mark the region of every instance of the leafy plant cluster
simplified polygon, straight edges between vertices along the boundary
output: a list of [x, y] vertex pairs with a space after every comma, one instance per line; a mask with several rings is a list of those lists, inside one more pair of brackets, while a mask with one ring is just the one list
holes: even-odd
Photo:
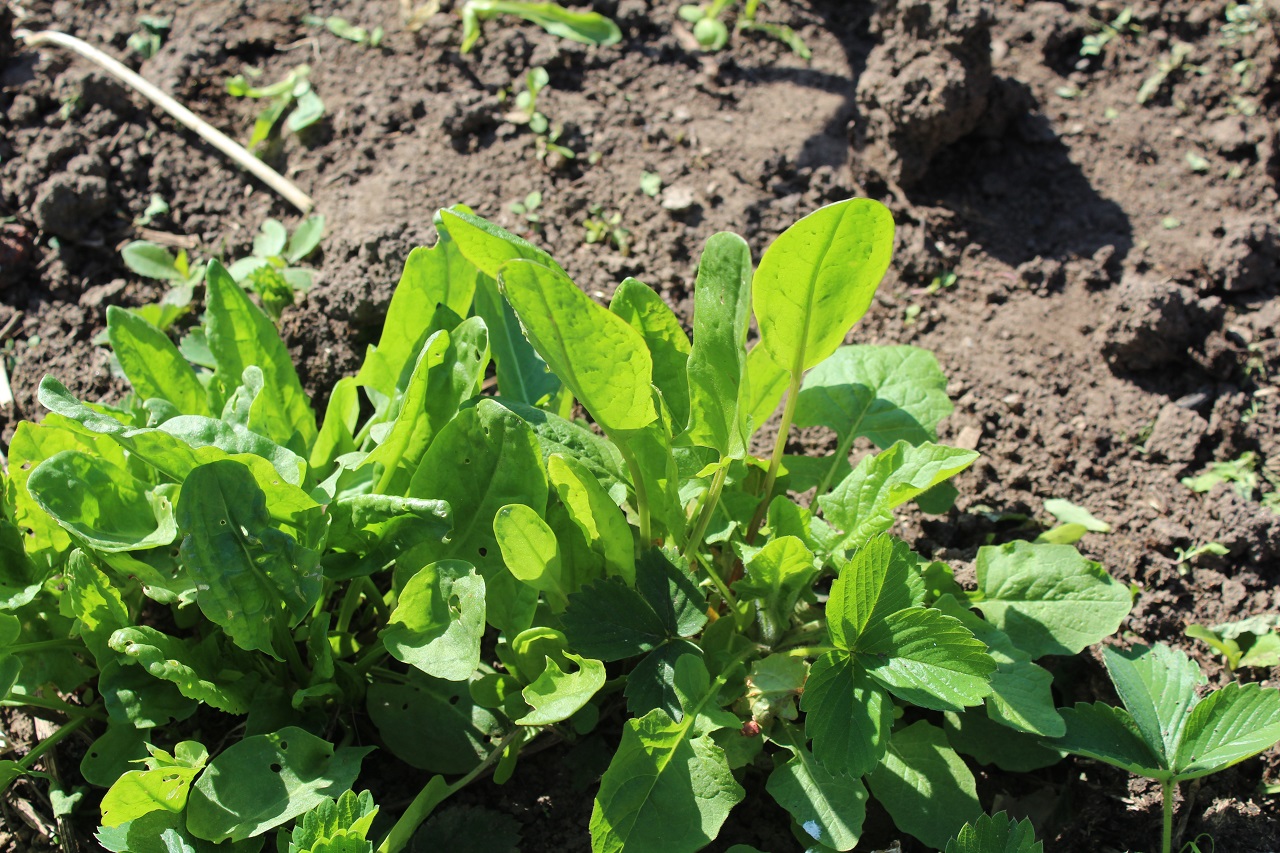
[[[884, 206], [858, 198], [820, 209], [791, 226], [754, 265], [746, 242], [727, 232], [709, 238], [698, 266], [692, 341], [655, 291], [633, 278], [620, 283], [608, 308], [593, 301], [546, 252], [460, 208], [439, 211], [437, 245], [410, 253], [379, 339], [356, 376], [338, 381], [319, 423], [272, 322], [219, 262], [209, 261], [198, 359], [137, 313], [108, 309], [108, 340], [135, 393], [120, 406], [80, 401], [51, 376], [40, 385], [45, 421], [19, 424], [10, 448], [0, 535], [0, 691], [3, 701], [70, 720], [22, 761], [0, 763], [0, 782], [28, 773], [59, 740], [87, 726], [96, 736], [80, 768], [86, 783], [104, 788], [99, 840], [109, 851], [150, 851], [162, 836], [171, 849], [402, 851], [445, 798], [487, 772], [500, 785], [519, 773], [520, 752], [538, 741], [576, 742], [607, 721], [623, 719], [621, 740], [595, 795], [590, 821], [593, 851], [694, 851], [713, 841], [757, 773], [807, 850], [853, 849], [873, 795], [905, 833], [946, 851], [1038, 850], [1029, 824], [985, 816], [966, 756], [1016, 771], [1053, 764], [1068, 749], [1110, 760], [1074, 722], [1085, 712], [1056, 709], [1046, 657], [1076, 653], [1114, 632], [1131, 608], [1131, 592], [1069, 545], [1015, 542], [979, 550], [973, 590], [890, 534], [895, 509], [913, 500], [929, 513], [947, 511], [957, 494], [948, 482], [978, 455], [937, 443], [937, 423], [952, 410], [935, 358], [914, 346], [843, 346], [889, 265], [894, 225]], [[427, 784], [393, 822], [357, 789], [363, 760], [376, 746], [426, 774]], [[833, 428], [839, 448], [829, 457], [789, 456], [786, 439], [793, 425]], [[1176, 780], [1209, 761], [1169, 762], [1145, 754], [1134, 766]], [[767, 459], [748, 452], [781, 404], [781, 422]], [[850, 450], [860, 437], [879, 449], [850, 466]], [[1136, 726], [1147, 718], [1123, 692]], [[480, 394], [491, 372], [499, 395]], [[747, 348], [753, 316], [760, 342]]]

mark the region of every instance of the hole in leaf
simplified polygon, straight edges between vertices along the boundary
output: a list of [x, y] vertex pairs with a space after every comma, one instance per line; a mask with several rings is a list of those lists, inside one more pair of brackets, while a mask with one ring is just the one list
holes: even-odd
[[279, 744], [279, 750], [283, 751], [287, 750], [288, 746], [288, 742], [282, 740]]
[[271, 771], [278, 774], [282, 771], [282, 765], [278, 763], [272, 763], [270, 766]]
[[180, 777], [176, 774], [168, 774], [162, 777], [162, 781], [167, 782], [173, 782], [179, 780]]
[[31, 461], [24, 461], [21, 466], [21, 470], [27, 471], [31, 469], [32, 465]]
[[469, 465], [470, 463], [470, 459], [468, 458], [464, 458], [463, 460], [463, 464]]
[[448, 701], [450, 705], [456, 705], [460, 700], [460, 696], [456, 695], [450, 697]]
[[225, 519], [220, 519], [219, 522], [220, 526], [226, 526], [229, 522]]
[[401, 710], [404, 711], [408, 711], [410, 706], [409, 707], [409, 703], [405, 702], [406, 703], [402, 703], [402, 707]]
[[487, 557], [487, 548], [481, 546], [478, 550], [479, 556], [483, 557]]

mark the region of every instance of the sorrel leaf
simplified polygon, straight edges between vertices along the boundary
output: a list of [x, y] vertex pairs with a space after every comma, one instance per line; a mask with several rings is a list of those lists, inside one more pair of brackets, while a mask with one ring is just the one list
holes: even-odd
[[386, 648], [396, 659], [409, 664], [429, 675], [451, 681], [467, 681], [480, 663], [480, 646], [485, 624], [485, 583], [473, 566], [461, 560], [446, 560], [430, 564], [413, 575], [400, 593], [397, 605], [381, 635]]

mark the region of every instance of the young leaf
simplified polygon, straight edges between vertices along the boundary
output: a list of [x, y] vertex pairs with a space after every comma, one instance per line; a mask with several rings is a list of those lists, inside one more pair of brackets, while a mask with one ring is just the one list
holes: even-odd
[[1256, 683], [1246, 684], [1233, 682], [1203, 699], [1192, 711], [1185, 725], [1173, 764], [1179, 780], [1192, 779], [1219, 771], [1268, 749], [1280, 740], [1280, 690], [1262, 687]]
[[187, 828], [194, 836], [215, 842], [243, 840], [285, 823], [319, 804], [324, 799], [337, 797], [353, 785], [362, 760], [372, 748], [345, 747], [335, 750], [332, 745], [301, 728], [288, 726], [275, 733], [247, 737], [222, 752], [208, 766], [192, 788], [187, 809]]
[[126, 266], [134, 272], [148, 278], [181, 282], [187, 277], [179, 270], [177, 258], [165, 248], [157, 244], [146, 241], [139, 240], [128, 243], [121, 250], [121, 257]]
[[752, 266], [750, 249], [742, 238], [735, 234], [722, 232], [709, 237], [700, 260], [695, 290], [694, 340], [687, 367], [690, 413], [686, 438], [694, 444], [715, 449], [722, 458], [743, 458], [749, 440], [747, 402], [746, 339], [751, 313]]
[[191, 367], [166, 334], [140, 317], [117, 306], [108, 306], [107, 311], [107, 332], [113, 350], [134, 390], [142, 399], [159, 398], [172, 403], [181, 413], [210, 416], [214, 414], [208, 405], [206, 391]]
[[926, 708], [959, 711], [965, 706], [976, 705], [991, 692], [990, 677], [997, 666], [982, 644], [957, 620], [932, 609], [914, 607], [890, 614], [881, 621], [871, 624], [858, 641], [856, 658], [872, 677], [901, 699]]
[[911, 570], [908, 548], [887, 535], [872, 540], [856, 552], [832, 585], [826, 609], [828, 628], [833, 644], [845, 650], [858, 648], [860, 637], [869, 624], [880, 623], [889, 615], [912, 606], [914, 597], [909, 581]]
[[587, 469], [571, 457], [553, 453], [547, 460], [549, 480], [572, 522], [580, 531], [590, 549], [601, 562], [607, 574], [620, 577], [629, 584], [635, 583], [635, 552], [632, 531], [621, 511]]
[[979, 549], [976, 563], [977, 583], [982, 597], [973, 602], [991, 624], [1007, 633], [1017, 647], [1035, 659], [1047, 654], [1074, 654], [1114, 633], [1132, 608], [1132, 596], [1127, 587], [1109, 576], [1100, 564], [1085, 559], [1070, 545], [1036, 544], [1019, 541]]
[[923, 720], [894, 732], [881, 763], [867, 778], [871, 791], [888, 812], [899, 829], [910, 834], [932, 848], [941, 848], [970, 820], [977, 818], [982, 812], [977, 796], [975, 779], [963, 760], [951, 749], [942, 730]]
[[480, 646], [485, 624], [485, 584], [472, 565], [460, 560], [447, 560], [430, 564], [413, 575], [400, 594], [397, 605], [381, 635], [388, 652], [397, 659], [435, 677], [453, 681], [467, 681], [480, 663]]
[[533, 406], [555, 394], [560, 388], [560, 382], [524, 336], [515, 312], [500, 291], [494, 279], [481, 275], [476, 289], [474, 310], [484, 321], [490, 333], [499, 391], [506, 400]]
[[272, 526], [265, 495], [248, 468], [230, 459], [198, 466], [186, 477], [176, 510], [177, 524], [185, 535], [180, 551], [180, 559], [198, 585], [197, 602], [205, 616], [222, 627], [237, 645], [248, 650], [260, 650], [279, 659], [274, 643], [276, 620], [290, 627], [298, 623], [319, 599], [321, 588], [319, 553], [301, 545], [295, 539]]
[[979, 457], [976, 452], [927, 443], [916, 446], [900, 441], [888, 449], [862, 459], [854, 470], [830, 494], [819, 498], [818, 503], [827, 521], [845, 532], [836, 545], [837, 550], [853, 550], [891, 527], [893, 522], [892, 510], [969, 467]]
[[164, 810], [178, 814], [185, 808], [191, 783], [204, 767], [208, 758], [207, 750], [200, 743], [185, 741], [178, 744], [173, 755], [148, 745], [152, 757], [146, 761], [148, 769], [144, 771], [134, 770], [125, 773], [116, 780], [104, 796], [101, 805], [103, 826], [115, 827], [153, 811]]
[[741, 801], [746, 791], [734, 780], [722, 748], [711, 739], [710, 732], [737, 718], [723, 719], [714, 703], [723, 679], [710, 685], [704, 664], [691, 654], [677, 660], [675, 682], [684, 715], [678, 724], [660, 708], [626, 723], [619, 747], [604, 775], [593, 809], [590, 823], [593, 853], [653, 852], [692, 853], [714, 840], [733, 806]]
[[[488, 17], [497, 14], [510, 14], [524, 19], [540, 26], [552, 35], [582, 43], [602, 46], [615, 44], [621, 40], [622, 33], [613, 21], [595, 12], [583, 12], [567, 9], [555, 2], [513, 2], [509, 0], [468, 0], [464, 8], [472, 13]], [[465, 46], [461, 52], [468, 52]]]
[[954, 409], [945, 389], [947, 382], [932, 352], [912, 346], [862, 346], [840, 346], [832, 356], [816, 366], [805, 378], [797, 401], [795, 424], [801, 427], [825, 425], [837, 433], [842, 447], [847, 447], [857, 435], [868, 437], [879, 447], [885, 448], [902, 439], [915, 445], [936, 440], [937, 424]]
[[772, 539], [758, 552], [744, 563], [744, 576], [733, 586], [740, 600], [754, 600], [759, 602], [758, 618], [762, 619], [762, 630], [769, 630], [778, 636], [786, 628], [799, 596], [812, 582], [818, 571], [813, 553], [796, 536], [779, 536]]
[[823, 207], [793, 224], [767, 248], [754, 279], [753, 309], [760, 328], [761, 342], [775, 362], [793, 375], [813, 367], [832, 354], [850, 329], [865, 313], [888, 266], [892, 250], [894, 225], [891, 214], [882, 204], [868, 199], [852, 199]]
[[1060, 712], [1066, 724], [1066, 734], [1052, 741], [1053, 746], [1068, 752], [1103, 761], [1133, 773], [1159, 781], [1169, 780], [1172, 775], [1147, 743], [1129, 712], [1099, 702], [1091, 704], [1079, 703], [1072, 708], [1061, 708]]
[[562, 574], [560, 554], [555, 533], [535, 510], [520, 504], [512, 504], [499, 509], [494, 520], [494, 532], [507, 567], [516, 578], [543, 593], [554, 610], [561, 613], [567, 603], [567, 596], [571, 591]]
[[287, 853], [364, 853], [365, 848], [372, 848], [372, 844], [363, 844], [379, 809], [373, 802], [372, 794], [366, 790], [357, 795], [354, 791], [345, 791], [336, 801], [326, 798], [305, 814], [293, 829]]
[[545, 669], [533, 682], [523, 689], [522, 694], [533, 710], [514, 722], [520, 725], [531, 726], [549, 725], [567, 719], [579, 711], [605, 683], [605, 667], [601, 661], [584, 658], [565, 652], [564, 657], [578, 667], [577, 672], [567, 673], [550, 657], [545, 658]]
[[801, 707], [806, 713], [806, 733], [813, 741], [813, 753], [826, 767], [847, 773], [854, 778], [860, 777], [872, 769], [884, 753], [893, 719], [893, 703], [883, 689], [868, 677], [863, 669], [855, 664], [847, 653], [829, 651], [813, 664], [801, 701]]
[[[135, 626], [116, 630], [109, 639], [109, 646], [127, 660], [135, 662], [153, 678], [172, 683], [182, 695], [230, 714], [244, 714], [248, 712], [253, 689], [259, 682], [256, 674], [232, 680], [238, 674], [228, 668], [211, 653], [208, 641], [197, 645], [170, 636], [148, 626]], [[132, 691], [144, 706], [151, 695]], [[174, 713], [186, 716], [184, 707]], [[149, 715], [156, 713], [147, 707], [144, 712]]]
[[325, 217], [321, 215], [312, 215], [299, 224], [284, 250], [283, 254], [286, 260], [292, 264], [304, 259], [316, 249], [323, 235], [325, 224]]
[[1010, 818], [1002, 811], [993, 816], [983, 815], [962, 827], [959, 833], [946, 844], [945, 853], [1043, 853], [1043, 844], [1035, 840], [1034, 829], [1030, 821], [1026, 819], [1020, 822]]
[[1207, 680], [1196, 663], [1181, 652], [1163, 644], [1150, 648], [1138, 646], [1122, 651], [1109, 646], [1103, 649], [1103, 660], [1118, 694], [1147, 744], [1166, 766], [1171, 766], [1189, 716], [1199, 699], [1195, 689]]
[[519, 260], [504, 264], [499, 275], [499, 284], [521, 321], [531, 342], [559, 377], [608, 434], [641, 429], [657, 419], [651, 392], [653, 363], [643, 338], [626, 321], [594, 302], [564, 274], [540, 264]]
[[788, 811], [804, 833], [823, 847], [843, 851], [852, 850], [857, 844], [865, 817], [867, 791], [859, 779], [840, 772], [833, 772], [814, 759], [798, 738], [784, 736], [782, 744], [792, 751], [792, 757], [772, 771], [766, 783], [766, 790]]
[[689, 422], [690, 400], [689, 379], [687, 373], [691, 344], [677, 317], [656, 292], [646, 285], [633, 278], [627, 278], [616, 288], [609, 307], [612, 312], [628, 322], [644, 339], [653, 360], [653, 383], [662, 394], [674, 424], [683, 425]]

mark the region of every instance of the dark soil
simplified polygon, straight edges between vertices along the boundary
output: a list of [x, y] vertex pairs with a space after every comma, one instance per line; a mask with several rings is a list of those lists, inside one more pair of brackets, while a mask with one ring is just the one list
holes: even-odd
[[[1280, 2], [1257, 2], [1255, 25], [1226, 28], [1226, 0], [1133, 1], [1134, 31], [1115, 36], [1096, 57], [1081, 57], [1082, 39], [1119, 14], [1125, 3], [949, 0], [775, 0], [763, 14], [797, 28], [814, 51], [806, 64], [773, 40], [739, 34], [722, 54], [699, 54], [671, 2], [600, 0], [626, 33], [621, 46], [590, 50], [520, 24], [492, 23], [474, 55], [459, 56], [457, 19], [439, 13], [416, 33], [404, 30], [396, 1], [20, 2], [20, 26], [65, 29], [122, 58], [139, 13], [173, 14], [171, 38], [140, 72], [232, 135], [245, 137], [254, 107], [224, 95], [223, 80], [253, 64], [271, 81], [306, 61], [329, 111], [321, 125], [286, 139], [270, 160], [312, 194], [329, 223], [314, 290], [281, 326], [320, 405], [337, 378], [353, 372], [380, 323], [408, 249], [433, 241], [432, 211], [460, 201], [515, 231], [531, 231], [507, 206], [535, 189], [544, 195], [537, 239], [594, 295], [632, 274], [659, 289], [687, 319], [697, 251], [710, 233], [734, 229], [759, 253], [785, 226], [819, 205], [856, 194], [890, 203], [901, 228], [895, 262], [856, 340], [915, 343], [938, 352], [957, 404], [943, 439], [980, 450], [984, 458], [958, 481], [962, 497], [948, 517], [906, 517], [899, 529], [920, 550], [964, 568], [981, 544], [1011, 535], [1005, 512], [1044, 518], [1044, 498], [1067, 498], [1114, 525], [1079, 546], [1140, 593], [1121, 640], [1174, 643], [1195, 655], [1217, 684], [1232, 677], [1183, 628], [1280, 611], [1280, 516], [1222, 486], [1198, 496], [1178, 479], [1252, 450], [1265, 470], [1280, 474], [1280, 454], [1279, 221]], [[271, 215], [296, 223], [296, 213], [187, 133], [66, 52], [25, 50], [0, 38], [0, 321], [16, 403], [0, 414], [5, 440], [20, 419], [40, 417], [34, 389], [47, 372], [91, 400], [122, 393], [104, 349], [93, 345], [108, 305], [150, 302], [161, 289], [127, 272], [117, 254], [155, 193], [172, 208], [147, 227], [202, 256], [243, 255], [259, 222]], [[1159, 792], [1097, 763], [1071, 761], [1034, 775], [981, 771], [984, 805], [1032, 816], [1048, 850], [1151, 850], [1159, 828]], [[594, 742], [530, 757], [505, 787], [478, 786], [458, 798], [517, 818], [526, 850], [588, 850], [586, 824], [603, 748]], [[1208, 832], [1221, 852], [1280, 849], [1280, 809], [1260, 788], [1280, 775], [1275, 754], [1207, 779], [1181, 811], [1188, 838]], [[506, 121], [499, 93], [537, 64], [552, 77], [540, 103], [580, 158], [538, 160], [532, 135]], [[771, 851], [793, 849], [784, 818], [762, 795], [732, 818], [715, 850], [743, 841]], [[54, 822], [37, 788], [21, 782], [7, 810], [0, 851], [35, 849]], [[387, 27], [384, 49], [371, 51], [302, 24], [306, 12]], [[622, 214], [632, 253], [584, 243], [582, 221], [593, 203]], [[1181, 43], [1191, 51], [1141, 106], [1136, 94]], [[388, 809], [408, 801], [421, 779], [378, 779]], [[889, 823], [873, 812], [864, 847], [881, 850], [896, 840]], [[1179, 564], [1177, 550], [1220, 541], [1231, 553]], [[1102, 668], [1089, 657], [1064, 664], [1098, 686]], [[640, 192], [641, 172], [659, 173], [666, 188], [657, 199]], [[799, 440], [813, 449], [834, 447], [831, 437], [808, 432]], [[956, 284], [929, 293], [930, 282], [952, 271]], [[1252, 670], [1241, 677], [1275, 683], [1277, 672]]]

